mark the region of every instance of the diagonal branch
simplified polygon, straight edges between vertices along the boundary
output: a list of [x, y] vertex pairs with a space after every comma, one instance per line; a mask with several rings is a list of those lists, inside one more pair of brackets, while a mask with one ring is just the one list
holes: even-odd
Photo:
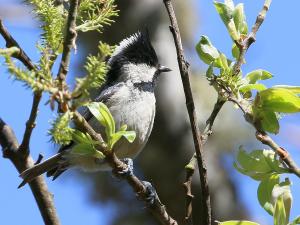
[[[18, 142], [12, 129], [0, 118], [0, 145], [2, 146], [3, 156], [4, 158], [8, 158], [14, 165], [19, 172], [20, 173], [25, 170], [33, 166], [34, 162], [32, 158], [28, 155], [20, 154]], [[55, 209], [52, 195], [49, 191], [43, 177], [41, 175], [29, 184], [32, 192], [36, 201], [45, 224], [48, 225], [60, 225], [60, 223]]]
[[188, 64], [184, 57], [183, 47], [182, 44], [178, 25], [174, 10], [172, 4], [171, 0], [163, 0], [168, 13], [170, 20], [171, 24], [170, 29], [173, 36], [176, 48], [177, 54], [178, 63], [186, 99], [186, 105], [188, 112], [191, 126], [193, 135], [194, 144], [198, 166], [200, 178], [201, 189], [202, 207], [203, 216], [201, 224], [206, 225], [211, 225], [211, 210], [209, 189], [208, 185], [207, 176], [207, 171], [204, 159], [203, 152], [203, 144], [201, 140], [201, 134], [199, 129], [196, 115], [194, 102], [192, 93], [191, 86], [189, 79], [189, 73]]
[[13, 47], [17, 47], [21, 50], [19, 52], [12, 55], [12, 57], [13, 57], [21, 61], [29, 70], [33, 70], [35, 67], [28, 55], [26, 54], [16, 41], [11, 35], [5, 27], [1, 19], [0, 20], [0, 34], [2, 35], [6, 42], [6, 47], [8, 48]]
[[251, 102], [244, 100], [246, 99], [240, 100], [238, 99], [230, 93], [229, 94], [228, 92], [229, 96], [228, 100], [237, 104], [244, 114], [245, 120], [253, 126], [256, 130], [256, 138], [262, 143], [269, 146], [275, 153], [279, 155], [279, 156], [289, 169], [291, 173], [293, 173], [300, 178], [300, 169], [299, 167], [289, 154], [287, 150], [280, 146], [264, 131], [261, 128], [253, 119], [252, 111], [248, 109], [251, 109]]

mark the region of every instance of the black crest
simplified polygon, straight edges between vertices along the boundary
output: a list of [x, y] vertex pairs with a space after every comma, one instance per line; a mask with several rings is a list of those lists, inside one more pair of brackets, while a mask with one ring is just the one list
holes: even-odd
[[131, 63], [135, 64], [144, 63], [150, 66], [157, 67], [158, 65], [158, 59], [155, 51], [150, 41], [149, 35], [147, 31], [142, 32], [138, 32], [134, 34], [120, 42], [120, 43], [116, 48], [114, 52], [108, 62], [110, 69], [107, 75], [108, 82], [110, 83], [116, 80], [120, 71], [121, 67], [126, 64]]

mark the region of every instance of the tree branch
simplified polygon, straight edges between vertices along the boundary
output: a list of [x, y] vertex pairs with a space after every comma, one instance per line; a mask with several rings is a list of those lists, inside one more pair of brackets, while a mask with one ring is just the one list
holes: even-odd
[[26, 123], [26, 128], [24, 133], [22, 142], [20, 146], [19, 147], [19, 151], [24, 154], [28, 154], [29, 152], [29, 147], [31, 135], [34, 128], [36, 124], [35, 123], [38, 111], [38, 107], [42, 96], [42, 92], [38, 91], [37, 91], [34, 93], [32, 106], [29, 118], [27, 122]]
[[183, 47], [182, 45], [179, 28], [171, 0], [163, 0], [169, 16], [171, 24], [170, 29], [173, 36], [177, 53], [177, 58], [184, 90], [186, 101], [186, 105], [188, 112], [191, 126], [193, 135], [194, 144], [198, 166], [200, 179], [201, 188], [202, 208], [203, 216], [201, 224], [210, 225], [211, 223], [211, 210], [209, 189], [208, 185], [207, 176], [207, 171], [203, 155], [203, 144], [201, 140], [201, 134], [198, 125], [198, 121], [196, 115], [194, 102], [192, 93], [191, 86], [189, 79], [189, 73], [188, 64], [184, 57]]
[[2, 35], [6, 42], [6, 47], [8, 48], [13, 47], [17, 47], [21, 50], [17, 53], [11, 56], [21, 61], [29, 70], [33, 70], [35, 67], [28, 55], [26, 54], [13, 37], [12, 37], [3, 24], [3, 23], [0, 17], [0, 34]]
[[[0, 118], [0, 145], [2, 146], [3, 156], [4, 158], [8, 158], [14, 165], [19, 172], [20, 173], [25, 170], [33, 166], [34, 162], [31, 156], [20, 153], [19, 149], [19, 145], [14, 133], [12, 129]], [[48, 225], [59, 225], [60, 223], [54, 206], [52, 194], [48, 190], [47, 186], [42, 176], [36, 177], [36, 179], [29, 183], [29, 185], [36, 201], [45, 224]]]
[[293, 173], [300, 178], [300, 169], [299, 167], [289, 154], [287, 150], [280, 146], [264, 131], [261, 128], [253, 119], [253, 116], [251, 110], [249, 110], [251, 107], [251, 102], [247, 101], [244, 98], [243, 100], [239, 100], [234, 96], [231, 93], [228, 99], [228, 100], [233, 102], [238, 105], [238, 107], [242, 110], [244, 114], [245, 120], [253, 126], [256, 130], [256, 138], [262, 143], [269, 146], [272, 150], [274, 150], [276, 154], [278, 154], [283, 161], [287, 166], [289, 169], [291, 173]]
[[[130, 174], [124, 178], [128, 183], [139, 198], [140, 199], [147, 203], [147, 207], [154, 216], [159, 220], [161, 224], [166, 225], [177, 225], [177, 223], [167, 212], [164, 205], [162, 204], [157, 195], [153, 204], [149, 204], [147, 200], [149, 193], [143, 181], [139, 180], [134, 174]], [[123, 171], [127, 169], [127, 165], [122, 162], [122, 161], [118, 159], [114, 152], [110, 151], [107, 147], [100, 134], [94, 131], [94, 130], [87, 121], [83, 118], [81, 114], [76, 111], [74, 114], [74, 121], [76, 126], [84, 132], [88, 133], [94, 140], [100, 143], [97, 147], [105, 156], [105, 159], [109, 164], [115, 173]]]

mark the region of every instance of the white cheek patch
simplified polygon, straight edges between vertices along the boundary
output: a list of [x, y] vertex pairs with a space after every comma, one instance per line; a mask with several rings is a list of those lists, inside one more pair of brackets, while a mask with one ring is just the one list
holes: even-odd
[[125, 65], [124, 65], [122, 69], [122, 80], [129, 80], [133, 83], [146, 82], [152, 82], [157, 69], [146, 64], [136, 64], [130, 63]]

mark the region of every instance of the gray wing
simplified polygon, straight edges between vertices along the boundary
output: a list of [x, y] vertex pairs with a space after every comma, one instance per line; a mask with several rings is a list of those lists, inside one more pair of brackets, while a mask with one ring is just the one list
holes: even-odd
[[[108, 104], [107, 103], [112, 96], [125, 84], [123, 82], [111, 86], [107, 86], [105, 85], [100, 92], [100, 95], [93, 100], [95, 102], [103, 102], [104, 104]], [[90, 112], [86, 107], [81, 113], [86, 120], [88, 121], [92, 118], [92, 114]]]

